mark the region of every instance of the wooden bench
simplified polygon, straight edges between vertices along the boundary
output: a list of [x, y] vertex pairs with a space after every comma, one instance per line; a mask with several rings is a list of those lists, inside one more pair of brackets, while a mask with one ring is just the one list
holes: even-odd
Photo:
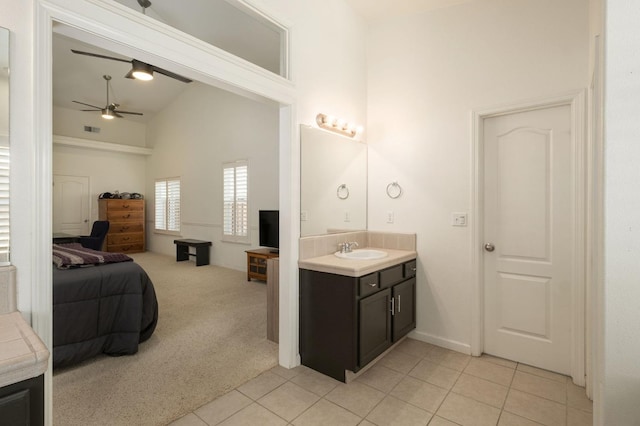
[[[190, 256], [196, 256], [196, 266], [209, 265], [209, 247], [213, 244], [209, 241], [207, 241], [192, 239], [177, 239], [173, 241], [176, 246], [176, 262], [188, 260]], [[196, 253], [189, 253], [189, 247], [195, 247]]]

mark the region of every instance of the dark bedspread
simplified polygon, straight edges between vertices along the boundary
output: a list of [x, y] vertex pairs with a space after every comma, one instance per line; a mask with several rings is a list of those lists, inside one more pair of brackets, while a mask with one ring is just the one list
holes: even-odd
[[53, 267], [53, 367], [68, 366], [102, 353], [114, 356], [133, 354], [138, 351], [138, 344], [148, 339], [155, 330], [158, 317], [158, 306], [153, 284], [144, 270], [134, 262], [117, 263], [63, 270]]

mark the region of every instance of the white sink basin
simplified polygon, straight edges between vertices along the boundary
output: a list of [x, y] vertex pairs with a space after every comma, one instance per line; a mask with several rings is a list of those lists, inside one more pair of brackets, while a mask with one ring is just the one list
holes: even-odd
[[350, 252], [345, 253], [339, 252], [335, 252], [334, 255], [340, 258], [356, 260], [371, 260], [380, 259], [386, 257], [387, 253], [383, 251], [371, 249], [358, 249]]

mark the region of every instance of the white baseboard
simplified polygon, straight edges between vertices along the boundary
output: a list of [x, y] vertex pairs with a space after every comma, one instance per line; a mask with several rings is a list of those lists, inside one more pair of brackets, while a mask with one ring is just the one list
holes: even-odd
[[470, 355], [471, 353], [471, 348], [469, 344], [467, 344], [448, 339], [422, 332], [414, 330], [408, 336], [408, 337], [445, 348], [465, 354]]

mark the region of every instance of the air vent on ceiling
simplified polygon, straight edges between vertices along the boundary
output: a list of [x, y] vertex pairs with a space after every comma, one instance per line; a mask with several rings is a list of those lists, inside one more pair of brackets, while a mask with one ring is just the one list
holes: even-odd
[[85, 126], [84, 125], [84, 130], [85, 132], [98, 133], [100, 132], [100, 128], [99, 127]]

